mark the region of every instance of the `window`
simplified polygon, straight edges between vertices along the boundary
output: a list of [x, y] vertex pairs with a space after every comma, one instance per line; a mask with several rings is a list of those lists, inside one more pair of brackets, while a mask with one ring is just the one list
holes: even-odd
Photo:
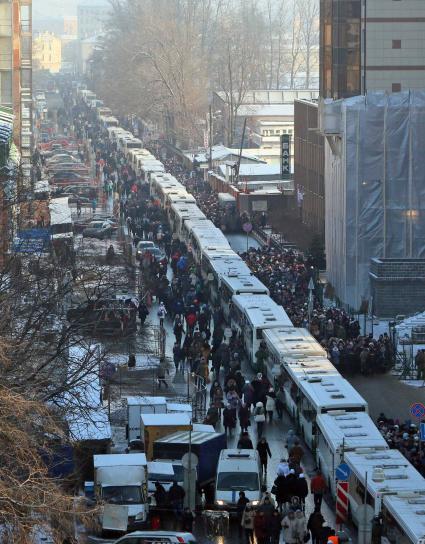
[[393, 83], [392, 86], [392, 91], [393, 93], [397, 92], [401, 92], [401, 84], [399, 83]]
[[401, 49], [401, 40], [392, 40], [392, 49]]

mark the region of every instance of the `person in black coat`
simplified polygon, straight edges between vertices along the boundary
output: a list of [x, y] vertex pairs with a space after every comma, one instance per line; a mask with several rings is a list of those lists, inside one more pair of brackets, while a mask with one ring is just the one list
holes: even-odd
[[249, 436], [248, 432], [242, 432], [242, 433], [239, 439], [237, 446], [238, 449], [253, 449], [253, 444]]
[[273, 494], [275, 495], [278, 506], [280, 512], [282, 512], [282, 507], [287, 501], [289, 503], [286, 477], [284, 475], [280, 475], [275, 479], [273, 487], [275, 488]]
[[263, 436], [258, 443], [257, 446], [257, 450], [259, 454], [261, 466], [264, 471], [265, 478], [267, 475], [267, 471], [268, 457], [272, 457], [268, 442], [267, 442]]
[[298, 477], [295, 484], [296, 496], [298, 497], [300, 505], [301, 505], [303, 512], [305, 512], [305, 500], [308, 495], [309, 489], [308, 491], [308, 486], [306, 481], [305, 476], [302, 472]]

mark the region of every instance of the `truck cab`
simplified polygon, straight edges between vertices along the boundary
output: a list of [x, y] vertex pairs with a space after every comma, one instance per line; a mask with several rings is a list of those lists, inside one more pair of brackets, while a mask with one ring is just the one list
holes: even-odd
[[[107, 505], [108, 512], [115, 509], [122, 514], [123, 506], [127, 508], [127, 529], [132, 530], [145, 527], [147, 522], [148, 510], [147, 485], [147, 463], [145, 453], [137, 454], [120, 454], [94, 455], [94, 490], [96, 502]], [[102, 525], [104, 530], [120, 532], [121, 527], [111, 527], [110, 522], [106, 528], [103, 520]]]

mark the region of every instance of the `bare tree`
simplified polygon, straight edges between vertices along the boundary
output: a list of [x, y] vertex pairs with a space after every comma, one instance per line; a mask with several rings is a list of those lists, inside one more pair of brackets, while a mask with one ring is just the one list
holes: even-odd
[[318, 0], [297, 0], [300, 23], [300, 36], [303, 61], [303, 65], [305, 72], [305, 84], [306, 88], [310, 88], [313, 58], [318, 60], [319, 34], [319, 5]]

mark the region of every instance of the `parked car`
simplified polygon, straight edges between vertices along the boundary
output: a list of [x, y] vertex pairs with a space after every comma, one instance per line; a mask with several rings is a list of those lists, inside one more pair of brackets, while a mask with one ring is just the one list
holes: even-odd
[[161, 250], [161, 249], [155, 246], [153, 247], [149, 247], [145, 248], [142, 254], [146, 253], [150, 253], [154, 258], [154, 259], [158, 261], [163, 261], [164, 259], [167, 263], [168, 261], [165, 252]]
[[153, 242], [148, 240], [142, 240], [137, 243], [136, 250], [136, 260], [140, 260], [142, 256], [145, 252], [147, 248], [154, 248], [155, 246]]
[[109, 238], [112, 234], [114, 229], [110, 223], [102, 221], [94, 221], [89, 224], [89, 226], [82, 231], [83, 237], [87, 237], [101, 239]]

